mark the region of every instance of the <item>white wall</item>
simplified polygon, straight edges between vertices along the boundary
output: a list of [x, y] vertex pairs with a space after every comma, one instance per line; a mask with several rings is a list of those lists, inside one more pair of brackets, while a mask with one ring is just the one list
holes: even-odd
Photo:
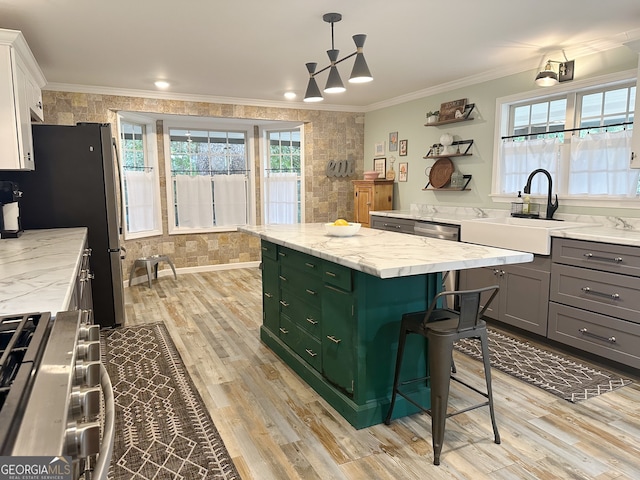
[[[411, 203], [454, 206], [474, 206], [482, 208], [510, 208], [508, 203], [493, 203], [489, 195], [491, 186], [495, 121], [495, 107], [497, 98], [528, 91], [541, 90], [533, 83], [537, 71], [529, 71], [466, 87], [452, 90], [370, 112], [365, 115], [365, 146], [364, 170], [373, 170], [374, 147], [377, 142], [386, 141], [387, 169], [390, 165], [389, 156], [395, 156], [396, 180], [400, 162], [408, 162], [408, 181], [395, 184], [394, 209], [408, 209]], [[474, 139], [471, 157], [461, 157], [452, 159], [462, 173], [474, 175], [470, 185], [471, 191], [458, 192], [452, 191], [422, 191], [429, 179], [424, 170], [433, 164], [433, 160], [423, 158], [431, 145], [439, 142], [440, 135], [446, 132], [452, 134], [456, 140]], [[638, 55], [625, 46], [613, 50], [576, 59], [575, 80], [583, 79], [638, 68]], [[424, 127], [426, 111], [439, 109], [441, 103], [467, 97], [468, 103], [475, 103], [474, 120], [438, 127]], [[560, 202], [559, 213], [589, 213], [603, 215], [640, 216], [640, 209], [615, 209], [566, 207]], [[408, 139], [408, 156], [399, 157], [399, 152], [388, 152], [389, 133], [398, 131], [398, 140]]]

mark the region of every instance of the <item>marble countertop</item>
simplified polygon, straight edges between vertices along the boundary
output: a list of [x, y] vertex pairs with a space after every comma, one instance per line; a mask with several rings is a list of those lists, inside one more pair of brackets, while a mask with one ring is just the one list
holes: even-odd
[[417, 236], [366, 228], [361, 228], [356, 235], [349, 237], [334, 237], [327, 235], [321, 222], [311, 224], [255, 226], [238, 227], [239, 231], [259, 236], [265, 240], [382, 278], [389, 278], [497, 265], [524, 263], [533, 261], [533, 255], [529, 253]]
[[[587, 228], [571, 228], [564, 230], [552, 230], [549, 234], [553, 237], [557, 237], [631, 246], [640, 246], [640, 218], [624, 218], [608, 216], [573, 215], [565, 214], [553, 215], [561, 220], [581, 222], [587, 224], [594, 225]], [[371, 215], [393, 218], [400, 218], [436, 222], [454, 225], [461, 225], [462, 221], [477, 218], [500, 217], [507, 216], [511, 213], [506, 210], [488, 210], [466, 207], [438, 207], [417, 205], [408, 210], [374, 211]]]
[[87, 235], [86, 227], [26, 231], [18, 238], [0, 239], [0, 315], [36, 312], [51, 312], [53, 317], [57, 312], [67, 310], [71, 299]]

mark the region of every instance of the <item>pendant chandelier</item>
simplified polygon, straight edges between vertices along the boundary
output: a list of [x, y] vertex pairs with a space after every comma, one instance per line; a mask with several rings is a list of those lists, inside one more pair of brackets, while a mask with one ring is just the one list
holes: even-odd
[[373, 80], [363, 54], [363, 46], [366, 39], [366, 35], [362, 34], [353, 35], [353, 39], [356, 46], [356, 51], [338, 60], [339, 50], [335, 49], [334, 42], [334, 23], [341, 21], [342, 15], [338, 13], [328, 13], [322, 16], [324, 21], [331, 24], [331, 49], [327, 51], [330, 62], [328, 66], [316, 71], [317, 63], [307, 63], [306, 66], [310, 77], [304, 99], [305, 102], [315, 102], [322, 101], [323, 98], [316, 81], [316, 76], [329, 69], [329, 73], [324, 90], [325, 93], [337, 93], [344, 92], [346, 89], [341, 79], [336, 65], [354, 56], [356, 57], [349, 80], [350, 83], [365, 83]]

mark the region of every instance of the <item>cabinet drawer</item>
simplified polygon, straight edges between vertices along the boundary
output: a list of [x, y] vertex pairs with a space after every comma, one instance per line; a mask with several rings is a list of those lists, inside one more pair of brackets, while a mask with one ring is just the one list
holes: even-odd
[[282, 290], [280, 304], [280, 312], [284, 313], [293, 322], [319, 339], [321, 335], [321, 309], [320, 305], [314, 306], [302, 301], [290, 292], [286, 290]]
[[370, 216], [371, 222], [371, 228], [404, 233], [414, 234], [414, 227], [415, 221], [413, 220], [376, 216], [372, 215]]
[[[320, 372], [322, 367], [321, 345], [320, 341], [313, 337], [303, 330], [299, 328], [284, 315], [281, 318], [281, 337], [289, 347], [315, 369]], [[288, 333], [282, 333], [283, 330]]]
[[296, 268], [308, 275], [320, 277], [320, 267], [322, 260], [318, 258], [284, 247], [280, 247], [278, 250], [278, 258], [281, 265]]
[[322, 283], [320, 279], [308, 276], [295, 269], [282, 265], [279, 277], [281, 289], [290, 292], [288, 296], [301, 300], [319, 308], [321, 303], [320, 300], [320, 292], [322, 288]]
[[623, 364], [636, 368], [640, 368], [640, 352], [638, 348], [640, 341], [640, 325], [563, 305], [551, 302], [549, 310], [549, 324], [548, 337], [557, 341]]
[[273, 244], [273, 243], [262, 240], [261, 242], [261, 246], [262, 256], [273, 260], [277, 260], [277, 245]]
[[631, 277], [570, 266], [554, 264], [552, 269], [551, 282], [551, 300], [556, 302], [638, 323], [640, 322], [640, 278]]
[[553, 239], [552, 262], [584, 267], [597, 270], [640, 277], [640, 248], [627, 246], [585, 241], [560, 238]]
[[324, 261], [322, 270], [323, 280], [325, 283], [333, 285], [343, 290], [348, 291], [352, 291], [352, 271], [350, 268], [326, 261]]

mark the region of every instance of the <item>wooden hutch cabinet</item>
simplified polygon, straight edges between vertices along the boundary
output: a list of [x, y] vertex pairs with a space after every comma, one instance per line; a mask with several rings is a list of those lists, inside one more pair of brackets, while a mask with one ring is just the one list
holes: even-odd
[[354, 180], [354, 222], [360, 223], [365, 227], [370, 227], [370, 211], [392, 210], [394, 180], [377, 179], [379, 180]]

